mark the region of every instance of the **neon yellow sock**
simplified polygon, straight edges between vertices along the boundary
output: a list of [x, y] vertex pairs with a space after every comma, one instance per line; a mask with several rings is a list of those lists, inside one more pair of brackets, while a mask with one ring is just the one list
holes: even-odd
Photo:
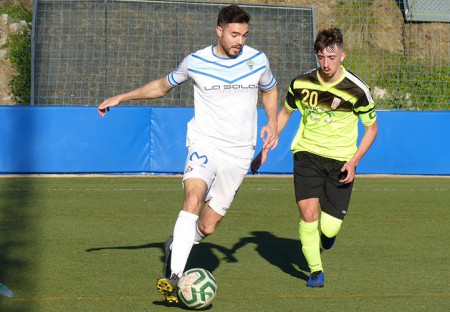
[[319, 271], [323, 271], [321, 258], [320, 253], [320, 239], [318, 227], [318, 220], [310, 223], [301, 220], [299, 224], [299, 236], [302, 246], [302, 250], [311, 272]]
[[321, 211], [320, 218], [320, 225], [321, 231], [325, 236], [329, 238], [333, 237], [337, 235], [340, 229], [343, 221], [326, 213], [322, 212]]

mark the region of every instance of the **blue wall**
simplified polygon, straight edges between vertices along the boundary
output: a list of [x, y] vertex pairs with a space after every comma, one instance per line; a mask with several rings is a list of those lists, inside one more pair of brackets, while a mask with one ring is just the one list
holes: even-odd
[[[104, 119], [98, 115], [96, 107], [88, 106], [84, 107], [36, 107], [0, 106], [0, 173], [6, 174], [13, 173], [181, 173], [184, 167], [186, 122], [192, 117], [193, 112], [192, 108], [130, 107], [124, 106], [113, 108]], [[450, 130], [450, 111], [440, 112], [424, 112], [382, 111], [378, 113], [379, 127], [379, 134], [373, 146], [357, 168], [357, 173], [370, 174], [405, 174], [450, 175], [450, 140], [446, 137]], [[268, 161], [262, 166], [260, 173], [292, 173], [292, 156], [289, 150], [290, 142], [295, 134], [300, 118], [299, 114], [294, 114], [281, 135], [279, 145], [275, 150], [270, 152]], [[259, 130], [266, 120], [263, 109], [259, 109]], [[262, 145], [259, 141], [257, 149]], [[362, 126], [359, 133], [363, 133]]]

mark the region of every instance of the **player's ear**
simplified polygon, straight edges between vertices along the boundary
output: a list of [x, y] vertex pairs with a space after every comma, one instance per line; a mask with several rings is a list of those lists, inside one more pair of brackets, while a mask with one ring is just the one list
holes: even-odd
[[216, 33], [219, 39], [220, 38], [222, 37], [223, 30], [221, 26], [216, 26]]
[[343, 62], [346, 56], [346, 52], [344, 50], [341, 54], [341, 57], [340, 62]]

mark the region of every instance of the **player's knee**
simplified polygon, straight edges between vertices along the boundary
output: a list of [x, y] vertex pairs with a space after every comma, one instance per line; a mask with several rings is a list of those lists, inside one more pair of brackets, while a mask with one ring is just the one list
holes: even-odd
[[202, 204], [202, 199], [196, 194], [192, 193], [188, 193], [185, 197], [183, 204], [183, 210], [192, 213], [199, 214]]
[[299, 201], [297, 204], [300, 211], [301, 219], [307, 222], [314, 222], [318, 220], [319, 218], [319, 202], [317, 198], [311, 198], [313, 199], [308, 199]]
[[301, 216], [302, 220], [303, 220], [307, 222], [314, 222], [318, 220], [318, 216], [317, 212], [313, 210], [303, 209], [301, 212]]

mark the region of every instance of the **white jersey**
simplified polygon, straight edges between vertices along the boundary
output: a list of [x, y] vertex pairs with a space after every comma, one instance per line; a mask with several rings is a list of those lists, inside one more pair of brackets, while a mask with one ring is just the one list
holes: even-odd
[[267, 57], [261, 52], [245, 45], [236, 58], [225, 58], [215, 55], [213, 45], [186, 56], [177, 68], [167, 76], [168, 82], [174, 87], [189, 79], [193, 79], [194, 89], [194, 116], [188, 124], [186, 143], [189, 146], [196, 143], [202, 143], [211, 144], [216, 147], [226, 149], [230, 154], [244, 158], [252, 157], [257, 138], [257, 111], [258, 89], [269, 90], [276, 86], [276, 81], [271, 71]]

